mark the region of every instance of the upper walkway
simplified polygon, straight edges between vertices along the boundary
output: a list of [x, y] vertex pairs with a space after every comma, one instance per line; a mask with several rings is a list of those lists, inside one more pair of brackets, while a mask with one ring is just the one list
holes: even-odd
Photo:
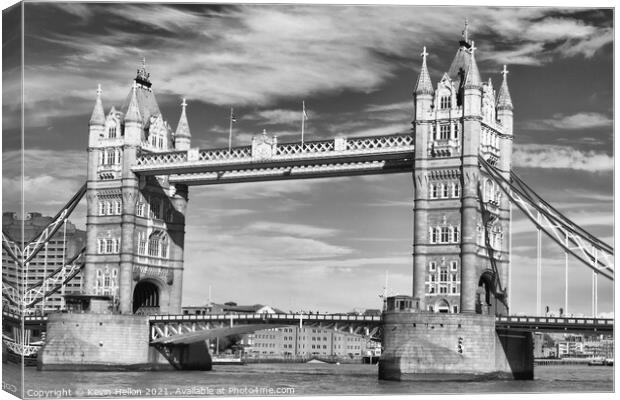
[[325, 140], [300, 143], [277, 143], [277, 139], [263, 135], [254, 138], [251, 146], [237, 147], [230, 149], [192, 149], [181, 151], [158, 153], [144, 152], [138, 156], [136, 163], [131, 170], [141, 175], [168, 175], [171, 183], [183, 183], [189, 185], [204, 185], [247, 181], [292, 179], [357, 175], [363, 174], [412, 172], [413, 166], [414, 138], [410, 134], [351, 138], [338, 137], [332, 140]]

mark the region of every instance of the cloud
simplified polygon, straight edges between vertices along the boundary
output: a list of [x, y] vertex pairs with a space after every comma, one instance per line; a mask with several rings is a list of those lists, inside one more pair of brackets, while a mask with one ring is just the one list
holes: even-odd
[[547, 119], [541, 119], [530, 121], [524, 124], [524, 128], [532, 130], [538, 130], [542, 131], [553, 130], [581, 130], [590, 128], [611, 127], [613, 124], [613, 119], [604, 114], [595, 112], [582, 112], [570, 115], [556, 114], [551, 118]]
[[275, 233], [296, 236], [316, 238], [321, 237], [329, 237], [334, 235], [339, 231], [331, 228], [325, 228], [308, 225], [283, 223], [279, 223], [267, 221], [260, 221], [251, 224], [245, 228], [248, 232], [259, 233], [273, 234]]
[[[301, 110], [293, 111], [295, 110], [272, 109], [274, 110], [266, 110], [257, 112], [245, 116], [241, 119], [252, 120], [257, 120], [261, 121], [265, 124], [271, 125], [282, 124], [301, 124]], [[307, 111], [307, 114], [310, 115], [310, 111]]]
[[606, 154], [593, 151], [584, 151], [575, 149], [567, 146], [525, 144], [527, 145], [516, 145], [513, 154], [512, 161], [513, 167], [538, 168], [557, 168], [581, 170], [593, 172], [599, 172], [612, 171], [614, 166], [614, 161], [613, 157]]

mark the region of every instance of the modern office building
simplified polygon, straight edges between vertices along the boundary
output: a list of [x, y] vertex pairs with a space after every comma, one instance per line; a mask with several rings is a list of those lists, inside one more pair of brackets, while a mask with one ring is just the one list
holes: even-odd
[[[86, 235], [84, 231], [78, 229], [68, 220], [55, 234], [51, 239], [28, 264], [25, 268], [19, 268], [3, 248], [2, 253], [2, 272], [3, 280], [16, 288], [21, 292], [25, 286], [29, 287], [34, 284], [42, 281], [55, 270], [65, 265], [65, 261], [70, 260], [84, 247]], [[8, 235], [10, 239], [22, 246], [33, 239], [52, 222], [53, 218], [37, 212], [26, 213], [22, 219], [18, 213], [4, 212], [2, 222], [3, 232]], [[82, 291], [82, 277], [79, 273], [70, 282], [63, 286], [56, 292], [34, 306], [35, 311], [60, 311], [65, 309], [64, 294], [76, 294]], [[48, 289], [52, 289], [51, 285]]]

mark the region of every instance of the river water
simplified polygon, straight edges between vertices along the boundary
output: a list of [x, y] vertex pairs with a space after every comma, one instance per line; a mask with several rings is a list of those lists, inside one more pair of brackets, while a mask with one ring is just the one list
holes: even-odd
[[[605, 366], [540, 366], [535, 368], [535, 379], [531, 381], [431, 382], [403, 382], [381, 381], [377, 379], [377, 366], [357, 364], [251, 364], [243, 366], [214, 366], [214, 371], [100, 372], [37, 371], [33, 366], [25, 368], [24, 398], [106, 397], [174, 397], [207, 396], [286, 395], [322, 395], [455, 394], [531, 392], [537, 393], [613, 392], [613, 368]], [[19, 391], [19, 366], [12, 364], [3, 364], [3, 388], [8, 391]]]

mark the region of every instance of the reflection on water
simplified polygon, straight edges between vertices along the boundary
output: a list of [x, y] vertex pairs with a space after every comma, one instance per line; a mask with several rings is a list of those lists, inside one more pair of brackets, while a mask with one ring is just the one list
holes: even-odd
[[[25, 397], [132, 397], [139, 396], [156, 397], [230, 395], [234, 396], [251, 395], [323, 395], [365, 394], [408, 394], [431, 393], [449, 394], [503, 392], [611, 392], [613, 388], [613, 368], [602, 366], [536, 366], [534, 381], [435, 382], [394, 382], [377, 380], [377, 365], [345, 364], [251, 364], [243, 366], [214, 366], [214, 371], [100, 372], [38, 371], [33, 368], [25, 368]], [[19, 380], [19, 367], [11, 364], [3, 364], [3, 381], [12, 384]]]

